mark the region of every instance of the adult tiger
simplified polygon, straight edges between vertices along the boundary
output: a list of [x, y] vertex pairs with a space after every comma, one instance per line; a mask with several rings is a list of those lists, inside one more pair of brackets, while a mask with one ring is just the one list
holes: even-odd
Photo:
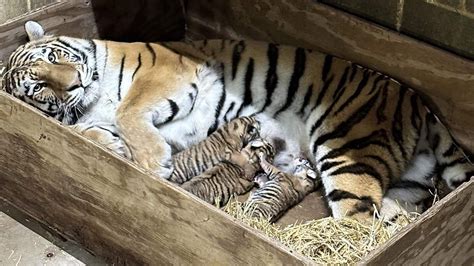
[[300, 142], [304, 153], [308, 153], [321, 175], [333, 216], [340, 217], [346, 215], [359, 219], [371, 218], [374, 205], [380, 208], [383, 195], [391, 188], [410, 188], [393, 194], [393, 197], [415, 202], [425, 197], [424, 189], [433, 186], [429, 179], [438, 164], [439, 173], [452, 189], [468, 179], [474, 174], [474, 167], [454, 142], [447, 130], [413, 90], [382, 74], [338, 58], [311, 50], [263, 42], [219, 40], [184, 43], [128, 43], [45, 36], [40, 24], [29, 22], [24, 26], [31, 41], [19, 47], [10, 57], [4, 82], [6, 91], [68, 124], [84, 124], [109, 123], [117, 128], [117, 132], [134, 160], [163, 178], [169, 177], [172, 171], [170, 143], [179, 148], [185, 148], [203, 139], [223, 123], [233, 118], [254, 113], [275, 118], [288, 134], [280, 138]]

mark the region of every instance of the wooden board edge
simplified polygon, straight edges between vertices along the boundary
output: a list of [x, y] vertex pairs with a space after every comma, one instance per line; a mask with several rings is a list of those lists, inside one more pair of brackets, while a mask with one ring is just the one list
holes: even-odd
[[[443, 212], [445, 211], [447, 205], [451, 204], [454, 199], [458, 197], [461, 197], [470, 190], [474, 190], [474, 176], [470, 181], [466, 182], [450, 193], [445, 197], [435, 204], [429, 209], [425, 212], [415, 221], [407, 226], [397, 233], [386, 242], [368, 254], [365, 258], [361, 260], [358, 264], [363, 265], [370, 264], [368, 265], [374, 264], [375, 260], [383, 259], [383, 253], [390, 249], [396, 253], [401, 253], [404, 251], [401, 247], [397, 245], [400, 240], [410, 235], [413, 231], [413, 230], [418, 228], [425, 224], [429, 223], [432, 221]], [[467, 213], [467, 215], [473, 215], [473, 213]], [[442, 229], [446, 230], [446, 227], [442, 228]], [[396, 263], [395, 261], [392, 263]]]

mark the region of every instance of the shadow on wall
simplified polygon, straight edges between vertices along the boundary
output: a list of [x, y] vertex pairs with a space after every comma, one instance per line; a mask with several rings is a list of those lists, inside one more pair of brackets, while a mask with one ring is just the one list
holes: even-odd
[[129, 42], [138, 41], [152, 42], [153, 41], [170, 41], [183, 39], [185, 31], [185, 22], [182, 4], [182, 1], [176, 0], [140, 0], [134, 1], [120, 0], [116, 1], [104, 0], [92, 0], [91, 2], [100, 37], [104, 39]]

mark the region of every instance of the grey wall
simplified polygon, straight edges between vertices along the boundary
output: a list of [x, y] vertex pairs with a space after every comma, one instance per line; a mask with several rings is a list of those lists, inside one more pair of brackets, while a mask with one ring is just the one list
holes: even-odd
[[0, 25], [8, 20], [17, 16], [31, 11], [54, 2], [58, 2], [60, 0], [0, 0]]
[[400, 32], [428, 42], [446, 49], [463, 56], [474, 59], [474, 0], [320, 0], [318, 1], [349, 12], [375, 22]]

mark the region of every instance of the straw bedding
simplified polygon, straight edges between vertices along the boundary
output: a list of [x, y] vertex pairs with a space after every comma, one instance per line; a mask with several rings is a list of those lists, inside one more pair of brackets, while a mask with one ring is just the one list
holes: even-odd
[[406, 225], [415, 220], [419, 214], [411, 213], [404, 215], [398, 219], [396, 223], [386, 224], [379, 220], [374, 218], [371, 225], [365, 225], [352, 219], [347, 218], [340, 220], [336, 220], [331, 217], [299, 223], [292, 224], [284, 227], [270, 223], [263, 219], [252, 218], [250, 214], [252, 210], [244, 204], [234, 199], [233, 199], [222, 209], [233, 217], [254, 228], [261, 231], [270, 237], [282, 243], [291, 249], [300, 253], [320, 264], [354, 264], [388, 239]]

